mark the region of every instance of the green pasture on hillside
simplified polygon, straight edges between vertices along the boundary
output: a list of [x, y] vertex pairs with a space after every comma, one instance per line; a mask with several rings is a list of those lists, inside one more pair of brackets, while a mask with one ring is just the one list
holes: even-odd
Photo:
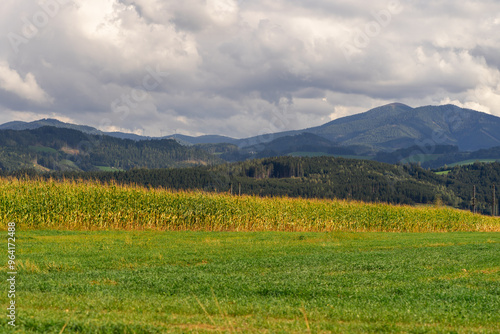
[[101, 171], [106, 171], [110, 172], [119, 171], [123, 171], [123, 169], [115, 168], [116, 167], [102, 166], [95, 166]]
[[500, 160], [498, 159], [469, 159], [471, 160], [466, 160], [454, 163], [447, 165], [450, 167], [460, 166], [467, 165], [471, 165], [477, 162], [480, 163], [492, 163], [497, 162]]
[[39, 146], [29, 146], [30, 149], [37, 152], [40, 152], [54, 154], [56, 155], [60, 153], [55, 149], [49, 147]]

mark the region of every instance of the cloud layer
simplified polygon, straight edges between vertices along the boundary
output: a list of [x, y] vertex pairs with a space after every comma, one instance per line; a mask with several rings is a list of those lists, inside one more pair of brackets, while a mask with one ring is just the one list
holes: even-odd
[[500, 3], [496, 1], [444, 1], [434, 2], [382, 0], [367, 1], [283, 0], [266, 1], [220, 0], [48, 0], [37, 2], [6, 0], [0, 4], [0, 33], [3, 37], [0, 49], [0, 122], [35, 119], [48, 116], [98, 127], [104, 130], [122, 130], [156, 136], [174, 133], [196, 134], [220, 134], [239, 137], [319, 125], [336, 118], [364, 111], [376, 106], [396, 101], [414, 106], [451, 103], [491, 113], [500, 116], [500, 36]]

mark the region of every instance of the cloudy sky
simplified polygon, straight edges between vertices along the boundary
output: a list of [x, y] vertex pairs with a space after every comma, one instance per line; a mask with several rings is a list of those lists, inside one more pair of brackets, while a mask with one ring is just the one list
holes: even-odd
[[450, 0], [428, 1], [406, 0], [124, 0], [2, 0], [0, 6], [0, 123], [16, 120], [30, 121], [48, 117], [79, 124], [87, 124], [107, 131], [118, 130], [153, 136], [181, 133], [190, 135], [219, 134], [240, 138], [265, 133], [320, 125], [334, 119], [396, 101], [415, 107], [451, 103], [500, 116], [500, 0]]

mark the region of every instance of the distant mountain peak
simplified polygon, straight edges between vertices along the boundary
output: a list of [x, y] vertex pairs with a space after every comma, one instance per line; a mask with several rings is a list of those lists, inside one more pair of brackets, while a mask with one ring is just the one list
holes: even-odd
[[373, 111], [387, 110], [394, 111], [409, 111], [415, 109], [403, 103], [394, 102], [396, 103], [392, 103], [378, 107], [372, 109], [367, 111], [368, 114], [370, 112]]
[[[52, 122], [63, 123], [63, 122], [57, 119], [53, 118], [44, 118], [38, 121], [49, 121]], [[36, 122], [37, 122], [37, 121], [33, 121]]]
[[31, 124], [52, 124], [60, 126], [78, 126], [77, 124], [65, 122], [59, 120], [54, 118], [46, 118], [35, 121], [28, 123]]
[[384, 106], [381, 107], [385, 107], [402, 108], [407, 108], [414, 109], [409, 106], [405, 104], [397, 102], [392, 103], [388, 104]]
[[387, 105], [372, 109], [366, 112], [338, 119], [324, 125], [311, 129], [304, 130], [320, 135], [328, 139], [339, 142], [346, 146], [359, 145], [390, 151], [415, 145], [424, 140], [435, 141], [434, 145], [454, 145], [465, 151], [470, 151], [489, 148], [497, 146], [500, 141], [500, 118], [484, 113], [469, 109], [459, 107], [455, 105], [425, 106], [415, 108], [399, 103], [392, 103]]

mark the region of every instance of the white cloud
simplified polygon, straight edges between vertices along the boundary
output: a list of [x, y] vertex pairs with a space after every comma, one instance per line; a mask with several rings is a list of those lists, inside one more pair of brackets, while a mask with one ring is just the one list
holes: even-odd
[[207, 0], [207, 8], [210, 18], [216, 23], [223, 26], [229, 26], [235, 23], [238, 17], [238, 5], [236, 1], [232, 0]]
[[0, 88], [8, 92], [16, 94], [20, 98], [32, 101], [41, 104], [51, 103], [53, 100], [38, 84], [35, 77], [32, 73], [26, 73], [24, 80], [18, 72], [10, 68], [9, 64], [4, 61], [0, 61]]

